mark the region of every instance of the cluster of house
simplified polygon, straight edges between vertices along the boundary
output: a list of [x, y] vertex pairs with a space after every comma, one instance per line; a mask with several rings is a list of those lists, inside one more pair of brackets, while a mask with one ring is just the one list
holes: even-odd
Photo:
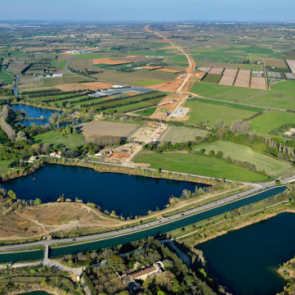
[[118, 273], [117, 273], [119, 277], [120, 277], [131, 293], [132, 294], [141, 295], [142, 293], [140, 292], [141, 286], [138, 281], [143, 281], [147, 278], [152, 278], [165, 271], [165, 269], [164, 264], [160, 261], [157, 262], [153, 264], [142, 268], [138, 270], [134, 269], [132, 269]]
[[291, 136], [293, 136], [295, 133], [295, 128], [291, 128], [290, 130], [284, 133], [284, 135]]
[[57, 158], [61, 158], [61, 153], [59, 150], [58, 152], [54, 152], [50, 153], [50, 156]]

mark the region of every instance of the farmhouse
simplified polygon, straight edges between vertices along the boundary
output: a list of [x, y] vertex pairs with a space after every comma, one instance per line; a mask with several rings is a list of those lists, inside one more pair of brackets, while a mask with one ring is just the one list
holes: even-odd
[[52, 152], [54, 153], [50, 153], [50, 156], [58, 158], [61, 158], [61, 154], [60, 153]]
[[291, 128], [290, 130], [284, 133], [284, 135], [291, 136], [293, 136], [295, 133], [295, 128]]
[[140, 289], [140, 286], [137, 280], [144, 281], [146, 278], [155, 276], [165, 271], [164, 266], [164, 264], [160, 261], [157, 262], [151, 265], [145, 267], [139, 270], [131, 269], [121, 272], [123, 273], [118, 274], [119, 276], [130, 291], [132, 293]]

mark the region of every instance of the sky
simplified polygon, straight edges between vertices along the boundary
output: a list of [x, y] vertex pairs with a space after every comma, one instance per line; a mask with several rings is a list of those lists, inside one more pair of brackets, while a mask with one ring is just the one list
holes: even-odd
[[234, 0], [149, 0], [146, 1], [142, 0], [1, 0], [0, 11], [0, 21], [11, 20], [66, 21], [89, 21], [106, 22], [123, 21], [162, 22], [185, 21], [203, 22], [207, 21], [226, 22], [230, 21], [237, 22], [295, 22], [295, 0], [248, 0], [244, 1]]

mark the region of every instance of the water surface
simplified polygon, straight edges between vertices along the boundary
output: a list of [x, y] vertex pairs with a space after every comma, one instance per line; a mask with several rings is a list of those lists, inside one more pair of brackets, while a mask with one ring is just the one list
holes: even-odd
[[21, 125], [22, 124], [28, 127], [30, 126], [32, 122], [37, 124], [38, 125], [44, 125], [48, 123], [49, 123], [49, 119], [52, 115], [54, 113], [62, 114], [61, 113], [60, 111], [46, 109], [37, 107], [31, 106], [24, 104], [18, 103], [20, 104], [12, 104], [11, 107], [16, 111], [26, 110], [25, 111], [27, 114], [28, 119], [29, 118], [39, 118], [42, 116], [46, 119], [42, 120], [27, 120], [21, 121]]
[[203, 250], [207, 264], [208, 272], [218, 279], [219, 284], [228, 287], [231, 293], [244, 295], [253, 294], [265, 295], [274, 294], [283, 291], [284, 281], [276, 272], [277, 267], [295, 256], [295, 214], [289, 213], [283, 213], [270, 219], [235, 231], [232, 231], [224, 235], [208, 241], [197, 246], [197, 249]]
[[[65, 255], [94, 250], [120, 245], [145, 238], [151, 236], [156, 236], [188, 225], [229, 211], [267, 198], [285, 191], [286, 187], [281, 187], [279, 188], [275, 188], [262, 193], [257, 194], [245, 199], [240, 200], [202, 213], [193, 215], [155, 228], [151, 228], [145, 231], [137, 232], [128, 235], [92, 242], [82, 244], [51, 249], [49, 253], [50, 257]], [[12, 254], [13, 253], [5, 254], [0, 254], [0, 262], [22, 261], [32, 259], [42, 258], [44, 251], [40, 251], [27, 252]]]
[[[115, 210], [118, 215], [128, 216], [145, 215], [149, 210], [164, 209], [169, 202], [170, 196], [180, 197], [184, 189], [190, 190], [194, 192], [196, 188], [196, 184], [190, 182], [150, 178], [146, 177], [115, 173], [101, 173], [89, 168], [58, 165], [51, 164], [38, 170], [31, 175], [11, 180], [2, 184], [7, 190], [12, 189], [16, 194], [18, 198], [27, 200], [39, 198], [44, 202], [55, 202], [63, 193], [65, 198], [70, 198], [73, 202], [76, 197], [83, 200], [85, 203], [92, 202], [100, 206], [104, 210]], [[198, 187], [202, 187], [207, 186], [199, 184]]]

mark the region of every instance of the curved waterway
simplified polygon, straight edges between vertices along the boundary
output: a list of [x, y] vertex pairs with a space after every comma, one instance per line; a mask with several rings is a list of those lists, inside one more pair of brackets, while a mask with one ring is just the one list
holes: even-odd
[[202, 250], [207, 261], [207, 267], [209, 274], [218, 279], [218, 283], [229, 288], [230, 293], [243, 295], [254, 294], [265, 295], [278, 293], [283, 291], [284, 281], [276, 272], [278, 265], [283, 263], [294, 257], [295, 253], [295, 214], [289, 213], [282, 213], [268, 220], [234, 231], [229, 232], [225, 235], [215, 238], [197, 246], [198, 249]]
[[[283, 192], [287, 187], [281, 187], [279, 188], [275, 188], [229, 204], [201, 213], [176, 221], [158, 227], [135, 233], [110, 239], [63, 247], [50, 249], [49, 253], [50, 257], [65, 255], [94, 250], [110, 247], [127, 243], [145, 238], [151, 236], [156, 236], [173, 230], [177, 228], [183, 227], [188, 225], [229, 211], [270, 197]], [[14, 262], [32, 259], [42, 259], [44, 252], [39, 250], [30, 252], [14, 253], [0, 254], [0, 262]], [[33, 254], [35, 258], [31, 258]]]
[[150, 210], [155, 211], [158, 207], [161, 211], [168, 204], [170, 196], [180, 197], [184, 189], [190, 190], [194, 192], [197, 186], [202, 188], [206, 185], [189, 182], [163, 179], [159, 179], [116, 173], [101, 173], [89, 168], [51, 164], [46, 166], [27, 176], [11, 180], [1, 184], [5, 189], [14, 191], [19, 199], [23, 199], [27, 200], [40, 198], [43, 203], [54, 202], [63, 194], [65, 198], [69, 198], [74, 202], [76, 197], [83, 200], [84, 203], [91, 202], [100, 206], [102, 210], [115, 211], [117, 215], [129, 216], [144, 215]]

